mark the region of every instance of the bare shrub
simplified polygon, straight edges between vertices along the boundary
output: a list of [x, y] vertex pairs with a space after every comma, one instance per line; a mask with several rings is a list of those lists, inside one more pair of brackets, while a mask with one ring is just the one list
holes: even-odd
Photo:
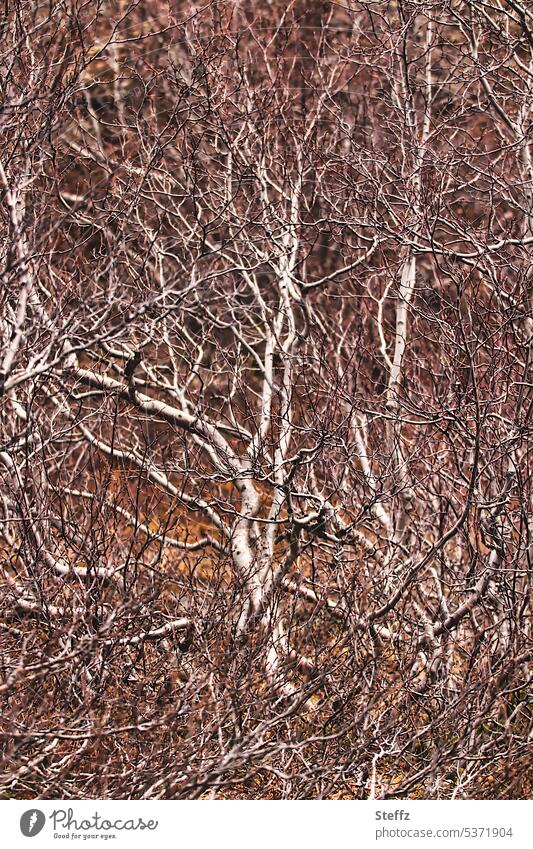
[[144, 2], [26, 4], [14, 0], [2, 23], [0, 145], [2, 304], [0, 359], [2, 796], [29, 798], [393, 798], [520, 797], [529, 794], [531, 646], [531, 264], [533, 189], [531, 149], [533, 62], [530, 11], [518, 1], [329, 4], [217, 2], [202, 7]]

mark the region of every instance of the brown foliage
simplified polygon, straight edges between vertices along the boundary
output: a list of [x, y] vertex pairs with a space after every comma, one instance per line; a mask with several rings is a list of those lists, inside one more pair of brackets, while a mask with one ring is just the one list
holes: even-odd
[[530, 14], [518, 0], [399, 3], [253, 3], [168, 4], [151, 0], [41, 6], [13, 1], [2, 25], [0, 144], [1, 299], [0, 372], [1, 796], [86, 798], [517, 798], [529, 795], [531, 720], [531, 265], [533, 190], [531, 148], [533, 59]]

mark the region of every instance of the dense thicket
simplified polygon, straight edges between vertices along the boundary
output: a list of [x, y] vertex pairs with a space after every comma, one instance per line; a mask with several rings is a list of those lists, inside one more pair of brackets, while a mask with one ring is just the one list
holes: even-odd
[[1, 790], [2, 797], [264, 798], [523, 797], [529, 793], [531, 715], [531, 247], [533, 243], [533, 15], [525, 0], [453, 0], [312, 2], [87, 2], [25, 3], [7, 2], [0, 35], [0, 178], [1, 266], [0, 374]]

